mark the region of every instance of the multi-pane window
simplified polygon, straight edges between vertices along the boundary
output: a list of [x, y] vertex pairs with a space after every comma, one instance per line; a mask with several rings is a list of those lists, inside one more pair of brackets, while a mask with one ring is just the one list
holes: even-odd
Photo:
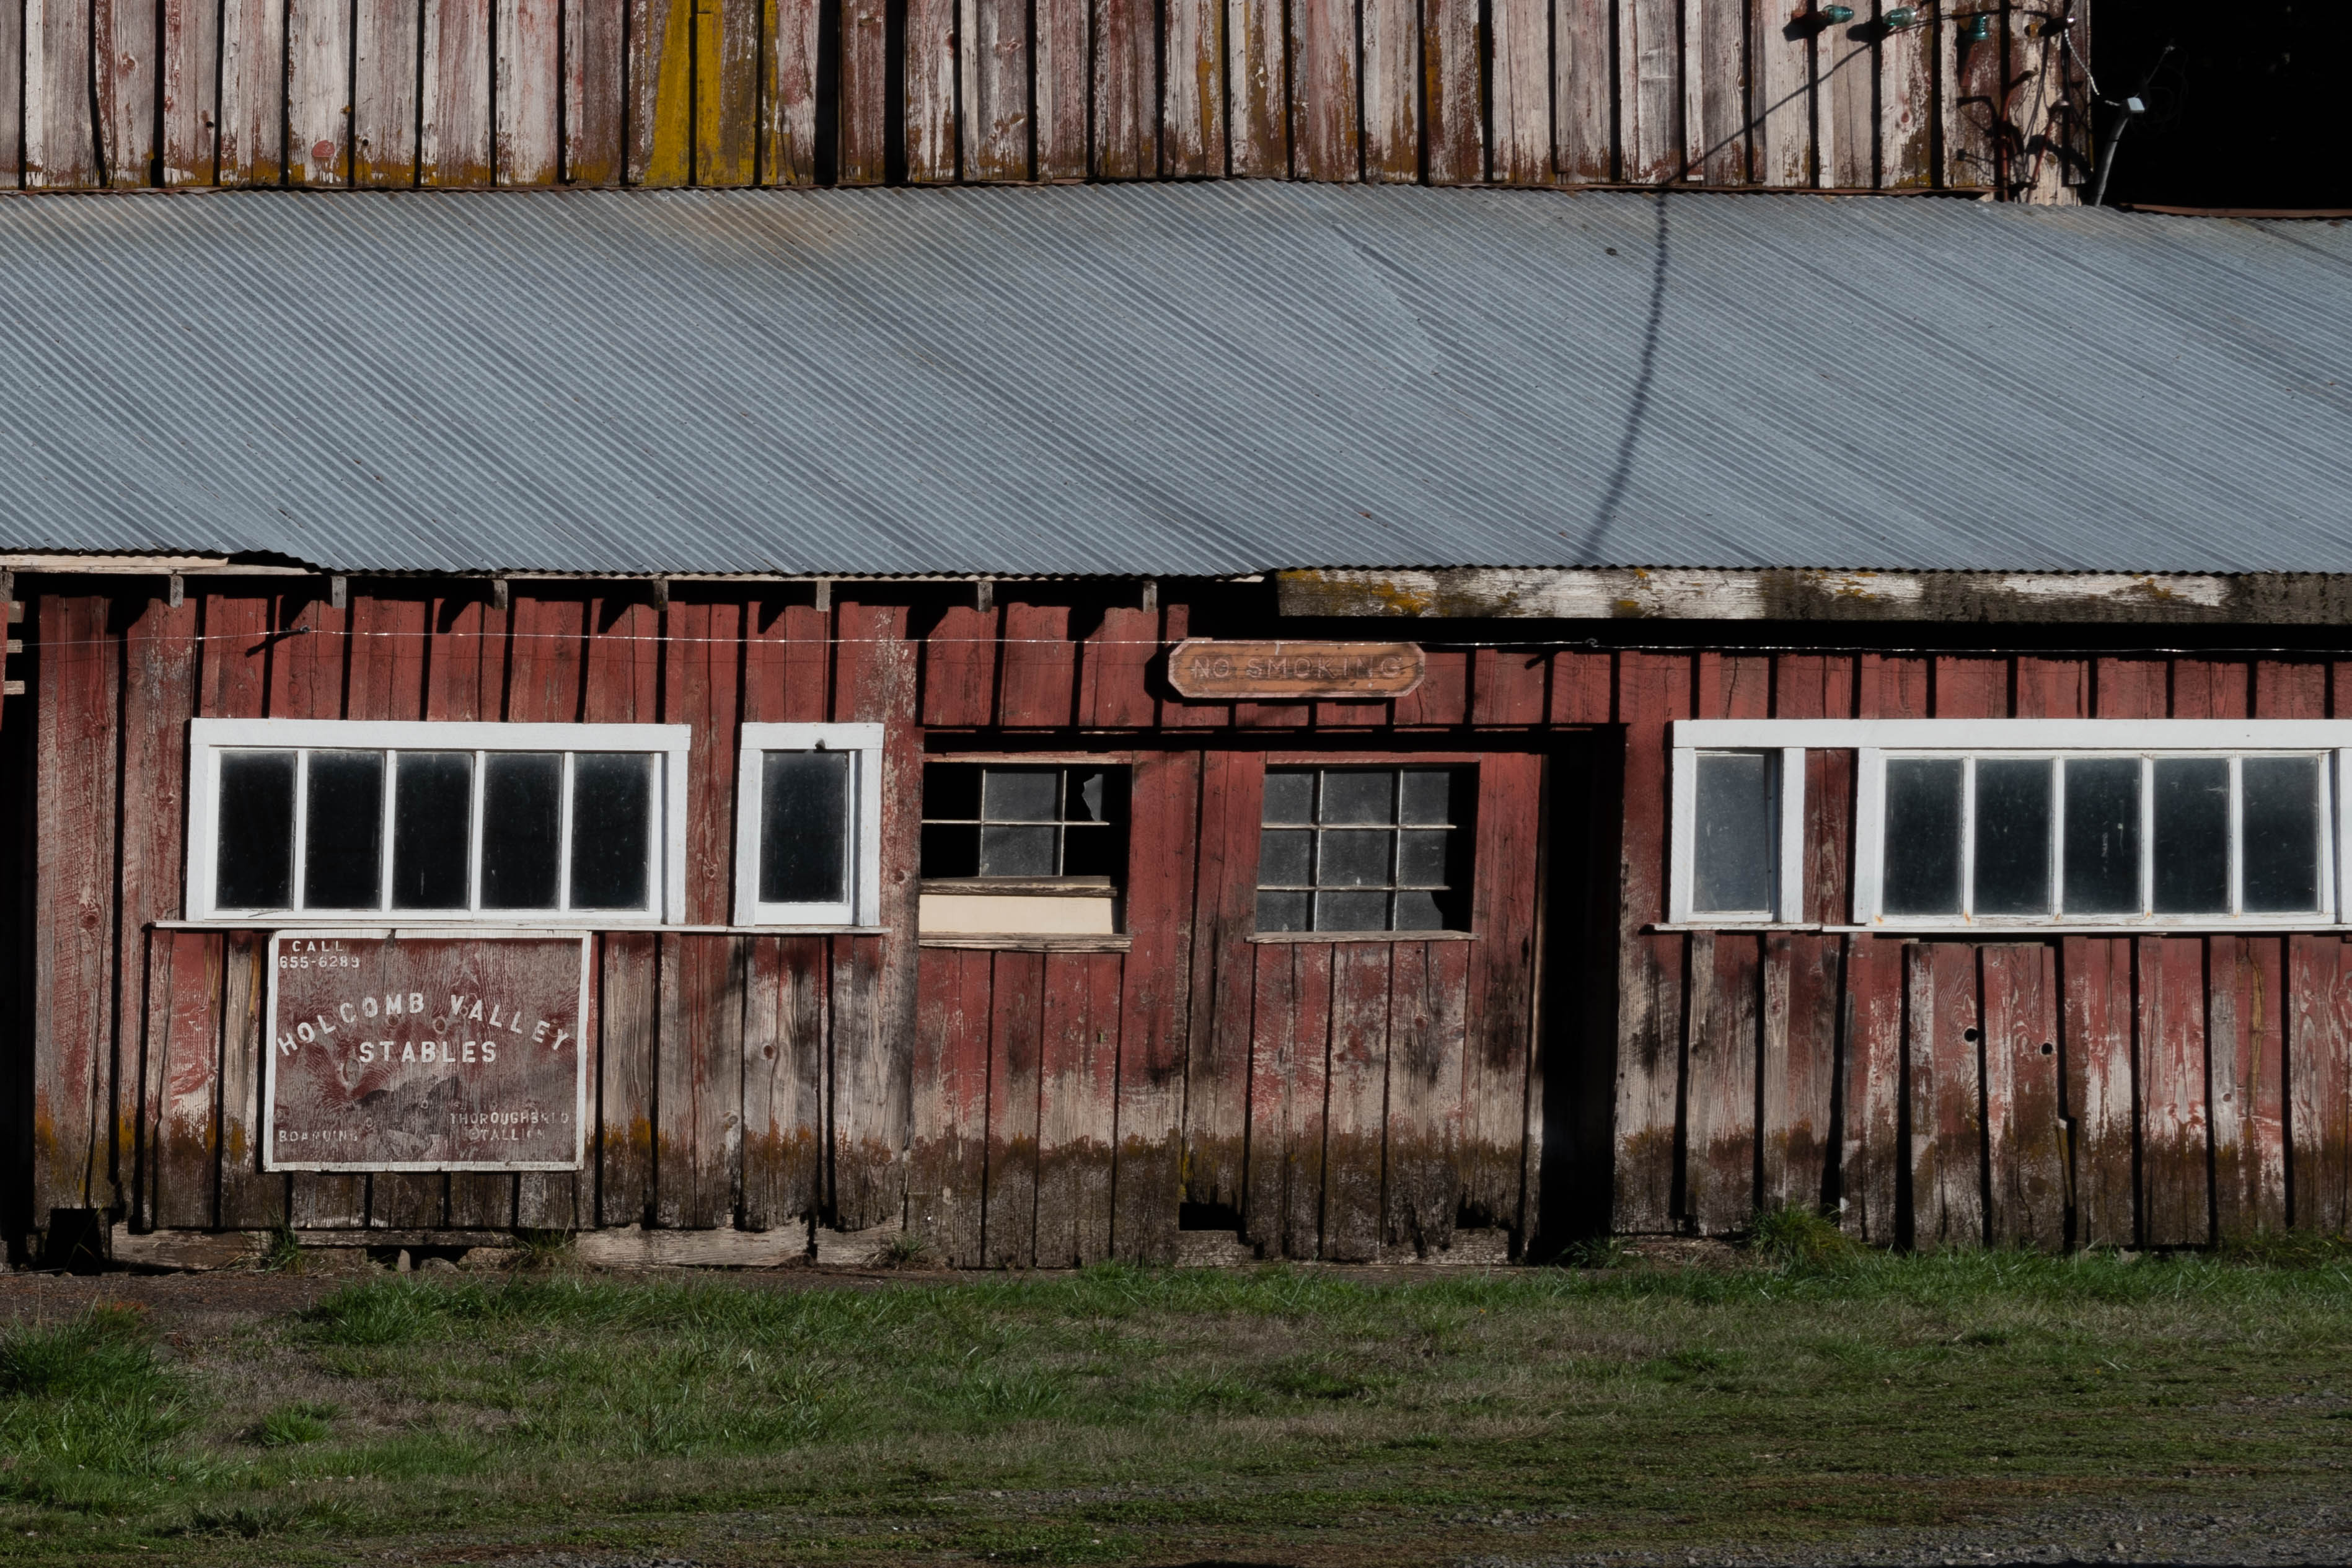
[[1885, 756], [1878, 912], [1891, 921], [1948, 915], [1987, 920], [2322, 915], [2330, 907], [2329, 760], [2322, 753], [2138, 754]]
[[[2344, 788], [2352, 723], [2313, 721], [1793, 720], [1678, 721], [1675, 726], [1669, 918], [1699, 924], [1791, 922], [1806, 902], [1806, 771], [1842, 786], [1824, 803], [1811, 858], [1842, 872], [1856, 926], [1929, 930], [1959, 926], [2299, 925], [2338, 919], [2352, 808]], [[1849, 816], [1842, 783], [1854, 782]]]
[[1045, 881], [1085, 879], [1115, 884], [1124, 872], [1127, 773], [1123, 767], [1101, 764], [1013, 764], [932, 763], [924, 771], [921, 867], [923, 879]]
[[1473, 776], [1465, 768], [1431, 767], [1270, 767], [1266, 770], [1257, 884], [1257, 930], [1265, 932], [1468, 930], [1469, 835], [1465, 829]]
[[877, 723], [752, 724], [741, 728], [738, 784], [737, 920], [740, 924], [874, 925], [878, 920], [879, 886], [878, 851], [883, 727]]
[[296, 914], [331, 918], [395, 915], [404, 919], [659, 919], [668, 899], [666, 827], [676, 809], [668, 795], [685, 757], [683, 727], [198, 721], [193, 730], [195, 789], [191, 822], [190, 912], [194, 915]]

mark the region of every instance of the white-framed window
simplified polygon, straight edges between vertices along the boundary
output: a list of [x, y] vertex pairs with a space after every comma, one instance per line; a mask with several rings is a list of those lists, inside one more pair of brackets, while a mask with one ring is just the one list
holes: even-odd
[[299, 918], [526, 925], [623, 925], [682, 920], [684, 807], [689, 729], [682, 725], [269, 720], [193, 720], [185, 910], [191, 920]]
[[[1683, 721], [1675, 725], [1674, 920], [1795, 923], [1802, 889], [1784, 871], [1770, 916], [1738, 907], [1758, 884], [1755, 843], [1767, 836], [1781, 847], [1782, 864], [1802, 846], [1801, 796], [1796, 788], [1765, 794], [1753, 779], [1773, 773], [1772, 757], [1780, 778], [1801, 778], [1807, 751], [1852, 751], [1856, 760], [1851, 916], [1855, 926], [1893, 929], [2236, 926], [2283, 929], [2336, 924], [2346, 902], [2347, 837], [2352, 837], [2352, 721]], [[1776, 816], [1776, 833], [1756, 832], [1759, 808]]]
[[1756, 745], [1685, 746], [1678, 742], [1673, 757], [1669, 906], [1676, 922], [1706, 921], [1730, 925], [1794, 921], [1801, 918], [1803, 750]]
[[740, 727], [737, 811], [735, 921], [738, 924], [870, 927], [879, 924], [879, 827], [884, 727], [878, 723], [745, 724]]

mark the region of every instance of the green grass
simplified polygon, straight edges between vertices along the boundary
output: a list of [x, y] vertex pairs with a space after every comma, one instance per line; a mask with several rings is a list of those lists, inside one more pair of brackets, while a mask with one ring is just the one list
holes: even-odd
[[273, 1562], [372, 1561], [389, 1551], [647, 1549], [717, 1562], [1271, 1560], [1389, 1563], [1837, 1541], [1868, 1531], [2163, 1497], [2219, 1508], [2284, 1498], [2340, 1499], [2352, 1434], [2352, 1268], [2341, 1249], [2276, 1247], [2250, 1260], [1983, 1255], [1899, 1259], [1829, 1246], [1807, 1225], [1762, 1215], [1751, 1254], [1791, 1261], [1722, 1269], [1665, 1268], [1612, 1254], [1609, 1268], [1513, 1270], [1367, 1282], [1317, 1270], [1136, 1271], [865, 1289], [783, 1289], [704, 1276], [632, 1281], [522, 1273], [496, 1283], [380, 1277], [175, 1354], [126, 1311], [0, 1334], [0, 1557], [249, 1562], [258, 1539]]

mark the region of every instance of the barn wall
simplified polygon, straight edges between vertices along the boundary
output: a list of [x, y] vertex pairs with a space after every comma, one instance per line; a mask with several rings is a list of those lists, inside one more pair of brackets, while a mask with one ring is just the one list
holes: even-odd
[[[26, 594], [33, 698], [9, 707], [12, 798], [27, 803], [12, 1093], [27, 1163], [9, 1199], [18, 1232], [57, 1209], [110, 1208], [135, 1228], [863, 1227], [907, 1223], [952, 1262], [1014, 1266], [1172, 1257], [1181, 1220], [1237, 1229], [1266, 1255], [1340, 1259], [1444, 1251], [1459, 1225], [1558, 1242], [1580, 1228], [1729, 1234], [1776, 1201], [1825, 1204], [1873, 1243], [2195, 1244], [2288, 1224], [2341, 1230], [2352, 1210], [2352, 955], [2338, 933], [1948, 942], [1803, 931], [1664, 931], [1666, 721], [1681, 716], [2343, 716], [2352, 668], [2329, 657], [1619, 650], [1432, 637], [1426, 683], [1398, 701], [1218, 704], [1174, 700], [1151, 668], [1158, 648], [1186, 635], [1262, 629], [1263, 607], [1220, 589], [1149, 610], [1003, 584], [988, 609], [919, 587], [817, 608], [806, 585], [576, 588], [519, 584], [503, 609], [479, 586], [358, 585], [339, 610], [316, 579], [191, 581], [185, 603], [54, 578]], [[737, 722], [879, 719], [888, 731], [884, 935], [607, 931], [593, 952], [593, 1158], [580, 1174], [262, 1174], [256, 1147], [262, 933], [171, 929], [179, 911], [186, 721], [194, 715], [690, 721], [689, 922], [726, 921]], [[1135, 766], [1127, 951], [995, 951], [914, 941], [916, 771], [924, 752], [1030, 745], [1121, 751]], [[1321, 747], [1363, 756], [1421, 749], [1479, 758], [1477, 942], [1250, 943], [1259, 781], [1267, 760]], [[1849, 868], [1852, 757], [1816, 753], [1808, 784], [1807, 916], [1842, 921]]]
[[[906, 1], [897, 17], [884, 0], [332, 0], [0, 2], [0, 182], [34, 190], [225, 184], [377, 188], [627, 184], [714, 186], [1223, 177], [1538, 185], [1612, 183], [1895, 189], [1971, 188], [2052, 200], [2083, 178], [2088, 145], [2078, 86], [2046, 6], [1983, 6], [1991, 37], [1979, 43], [1932, 5], [1918, 25], [1889, 30], [1871, 5], [1838, 26], [1774, 0], [1172, 0]], [[2085, 5], [2062, 6], [2087, 55]]]

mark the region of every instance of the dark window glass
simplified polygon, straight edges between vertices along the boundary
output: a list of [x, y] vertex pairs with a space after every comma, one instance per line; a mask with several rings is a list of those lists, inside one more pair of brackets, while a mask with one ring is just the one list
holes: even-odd
[[1453, 816], [1468, 793], [1465, 770], [1443, 768], [1370, 769], [1273, 768], [1265, 773], [1259, 866], [1258, 929], [1263, 931], [1354, 931], [1466, 929], [1468, 836]]
[[761, 900], [772, 903], [835, 903], [847, 900], [852, 755], [842, 752], [768, 752], [763, 758], [759, 876]]
[[1882, 896], [1885, 912], [1898, 915], [1957, 914], [1961, 907], [1961, 863], [1960, 844], [1963, 763], [1958, 759], [1902, 758], [1886, 762]]
[[291, 906], [293, 885], [293, 831], [296, 755], [293, 752], [226, 751], [220, 756], [215, 898], [222, 909], [280, 909]]
[[559, 754], [494, 752], [487, 756], [484, 784], [481, 901], [484, 909], [518, 910], [552, 910], [558, 904], [562, 757]]
[[2320, 758], [2307, 757], [2248, 757], [2241, 763], [2242, 802], [2242, 906], [2247, 912], [2267, 913], [2313, 911], [2320, 906], [2319, 816], [2321, 808]]
[[931, 763], [925, 770], [921, 874], [931, 879], [1001, 878], [1005, 879], [1106, 878], [1116, 883], [1124, 876], [1128, 776], [1125, 768], [1077, 766], [1000, 767], [979, 764]]
[[2137, 758], [2068, 759], [2063, 764], [2064, 816], [2063, 907], [2069, 915], [2137, 914], [2141, 911], [2140, 871], [2141, 762]]
[[2032, 915], [2051, 912], [2050, 844], [2053, 763], [2045, 759], [1979, 759], [1976, 765], [1976, 785], [1973, 909], [1978, 915]]
[[645, 910], [648, 903], [655, 757], [643, 753], [581, 753], [574, 756], [570, 902], [575, 910]]
[[2229, 855], [2229, 763], [2224, 758], [2161, 758], [2154, 763], [2154, 909], [2160, 913], [2223, 913], [2229, 910], [2230, 876]]
[[1694, 905], [1700, 911], [1771, 911], [1776, 904], [1773, 877], [1778, 829], [1773, 812], [1772, 758], [1759, 752], [1702, 753], [1697, 757], [1695, 809]]
[[464, 752], [403, 752], [396, 757], [395, 773], [392, 904], [395, 909], [462, 910], [467, 903], [472, 801], [472, 754]]
[[379, 908], [383, 815], [383, 754], [376, 752], [316, 751], [309, 755], [303, 880], [306, 909], [360, 910]]

